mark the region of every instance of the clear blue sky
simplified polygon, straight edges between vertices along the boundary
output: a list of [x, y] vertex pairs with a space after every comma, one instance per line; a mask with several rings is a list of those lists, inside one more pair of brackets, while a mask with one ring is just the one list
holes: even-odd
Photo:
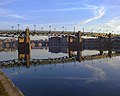
[[64, 28], [72, 31], [74, 26], [76, 29], [77, 30], [82, 30], [83, 27], [86, 30], [84, 31], [89, 31], [93, 28], [94, 31], [99, 31], [100, 29], [104, 31], [108, 30], [116, 32], [120, 30], [120, 11], [119, 13], [120, 7], [120, 0], [0, 0], [0, 29], [11, 29], [11, 26], [14, 26], [14, 29], [17, 29], [17, 24], [20, 24], [20, 28], [24, 30], [27, 26], [31, 29], [33, 29], [33, 25], [36, 25], [36, 28], [40, 30], [41, 28], [42, 27], [47, 30], [49, 25], [50, 25], [57, 30], [62, 30], [62, 26], [66, 27]]

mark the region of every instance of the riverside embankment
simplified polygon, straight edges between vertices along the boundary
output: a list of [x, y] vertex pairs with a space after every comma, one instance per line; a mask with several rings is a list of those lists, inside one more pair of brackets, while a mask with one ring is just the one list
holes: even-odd
[[24, 96], [24, 95], [13, 83], [9, 78], [7, 78], [5, 74], [0, 70], [0, 96]]

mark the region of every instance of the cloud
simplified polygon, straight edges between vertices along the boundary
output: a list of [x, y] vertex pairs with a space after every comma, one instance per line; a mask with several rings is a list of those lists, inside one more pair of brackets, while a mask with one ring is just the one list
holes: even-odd
[[105, 15], [106, 11], [105, 7], [101, 7], [97, 10], [95, 10], [95, 16], [86, 20], [83, 22], [84, 24], [90, 22], [101, 18]]
[[3, 6], [13, 2], [20, 1], [18, 0], [0, 0], [0, 6]]
[[[92, 8], [90, 8], [78, 7], [71, 7], [73, 8], [69, 8], [57, 9], [45, 10], [34, 10], [34, 12], [47, 11], [71, 11], [84, 10], [88, 10]], [[32, 10], [32, 12], [33, 12], [33, 11]]]
[[103, 68], [99, 68], [89, 64], [85, 64], [84, 66], [88, 68], [93, 70], [94, 72], [93, 71], [93, 75], [88, 81], [87, 79], [87, 83], [94, 82], [101, 80], [102, 81], [106, 79], [106, 73], [101, 69]]
[[119, 5], [120, 4], [120, 0], [105, 0], [104, 3], [111, 6], [112, 5]]
[[0, 16], [5, 16], [3, 15], [7, 14], [11, 12], [10, 10], [2, 9], [0, 7]]
[[7, 16], [19, 19], [23, 19], [28, 20], [31, 18], [26, 18], [26, 17], [14, 14], [12, 14]]
[[120, 17], [115, 17], [106, 23], [106, 27], [118, 30], [120, 30]]
[[99, 7], [92, 5], [91, 5], [84, 3], [83, 5], [88, 8], [90, 8], [95, 10]]
[[11, 17], [17, 19], [19, 19], [30, 20], [31, 18], [19, 15], [15, 14], [12, 14], [12, 12], [10, 10], [0, 9], [0, 17]]
[[19, 15], [15, 14], [12, 14], [14, 13], [10, 10], [0, 8], [0, 17], [10, 17], [18, 19], [30, 20], [31, 18]]
[[35, 12], [48, 11], [72, 11], [85, 10], [94, 10], [98, 8], [95, 6], [84, 4], [84, 7], [75, 7], [67, 8], [55, 9], [42, 10], [34, 10], [31, 12]]
[[70, 2], [66, 3], [59, 3], [57, 4], [64, 5], [66, 6], [67, 5], [77, 5], [82, 3], [80, 2]]
[[104, 28], [105, 28], [111, 32], [112, 31], [116, 34], [118, 34], [118, 32], [120, 29], [120, 16], [117, 16], [110, 19], [110, 20], [98, 27], [101, 28], [99, 27]]

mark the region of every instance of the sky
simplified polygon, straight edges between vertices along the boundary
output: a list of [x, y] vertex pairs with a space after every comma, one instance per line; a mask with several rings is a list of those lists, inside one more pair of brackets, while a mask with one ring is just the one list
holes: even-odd
[[[49, 26], [51, 26], [51, 30], [63, 30], [74, 31], [74, 27], [75, 27], [75, 31], [79, 31], [77, 30], [83, 31], [83, 27], [84, 29], [84, 31], [107, 32], [119, 33], [120, 29], [120, 11], [119, 13], [120, 5], [120, 0], [0, 0], [0, 29], [11, 29], [11, 28], [13, 25], [15, 30], [16, 29], [18, 28], [17, 24], [20, 24], [20, 29], [24, 29], [27, 27], [32, 30], [34, 29], [34, 25], [36, 25], [36, 30], [41, 30], [42, 27], [44, 31], [45, 30], [49, 30]], [[64, 27], [64, 28], [62, 27], [63, 25]]]

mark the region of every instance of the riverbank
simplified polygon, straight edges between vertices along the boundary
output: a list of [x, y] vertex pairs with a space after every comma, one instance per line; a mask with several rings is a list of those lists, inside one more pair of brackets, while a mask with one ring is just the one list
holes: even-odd
[[0, 70], [0, 96], [24, 96], [24, 94], [14, 85], [10, 79], [6, 77], [4, 73]]
[[1, 81], [0, 82], [0, 96], [9, 96], [4, 87]]

